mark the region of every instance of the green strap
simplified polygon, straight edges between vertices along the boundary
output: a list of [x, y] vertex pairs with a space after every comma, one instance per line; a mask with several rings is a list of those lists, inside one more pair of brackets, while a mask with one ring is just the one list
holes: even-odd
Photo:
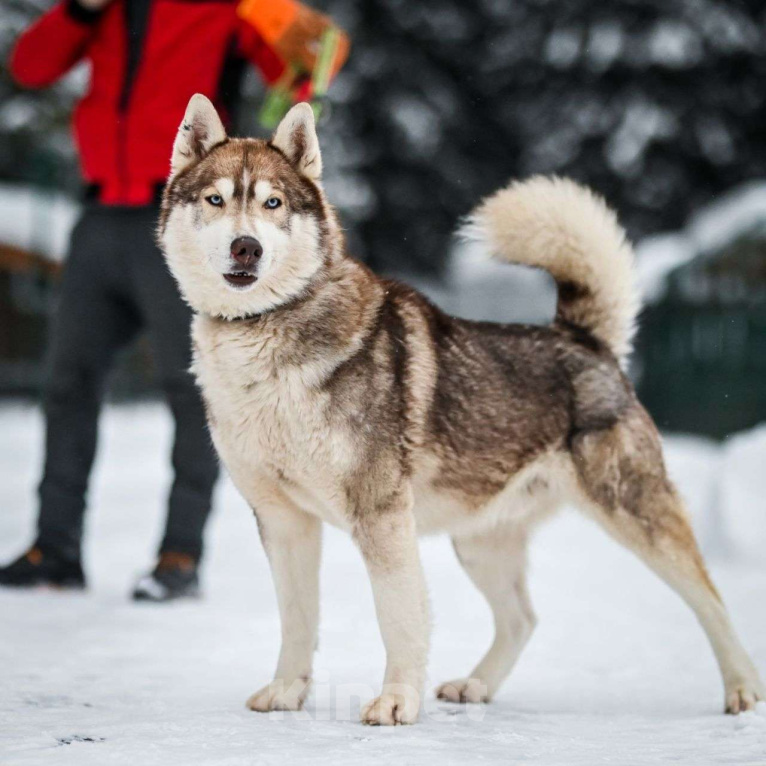
[[[336, 56], [340, 39], [340, 33], [336, 27], [331, 26], [322, 33], [316, 64], [311, 76], [312, 92], [311, 106], [317, 121], [322, 113], [322, 99], [328, 91], [332, 72], [332, 66]], [[292, 85], [298, 72], [292, 64], [288, 64], [285, 71], [273, 88], [268, 91], [258, 118], [261, 125], [268, 130], [274, 130], [292, 105]]]
[[326, 94], [329, 87], [333, 62], [335, 59], [340, 39], [340, 35], [338, 29], [332, 26], [325, 30], [321, 38], [319, 52], [317, 57], [317, 61], [312, 74], [312, 88], [314, 95], [323, 96]]

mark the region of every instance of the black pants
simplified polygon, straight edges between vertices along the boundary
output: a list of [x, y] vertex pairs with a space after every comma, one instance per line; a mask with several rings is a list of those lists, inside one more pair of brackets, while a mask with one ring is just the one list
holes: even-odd
[[182, 302], [176, 285], [154, 241], [157, 207], [120, 208], [92, 205], [87, 208], [73, 231], [52, 331], [45, 396], [46, 452], [44, 475], [39, 490], [38, 545], [55, 548], [69, 557], [79, 556], [87, 487], [96, 447], [98, 418], [106, 380], [116, 352], [130, 342], [142, 328], [147, 330], [161, 384], [175, 420], [175, 438], [172, 455], [175, 477], [169, 497], [166, 530], [160, 549], [186, 552], [198, 558], [201, 554], [203, 530], [209, 512], [218, 466], [207, 430], [200, 397], [190, 372], [190, 309]]

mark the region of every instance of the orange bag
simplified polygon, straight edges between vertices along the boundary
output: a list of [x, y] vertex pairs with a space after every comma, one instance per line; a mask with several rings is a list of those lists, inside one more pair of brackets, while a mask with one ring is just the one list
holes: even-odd
[[241, 0], [236, 11], [240, 17], [254, 27], [265, 41], [283, 61], [297, 70], [310, 75], [314, 72], [322, 36], [329, 29], [334, 28], [339, 32], [335, 55], [330, 68], [330, 78], [334, 77], [345, 62], [348, 56], [350, 45], [348, 36], [334, 24], [329, 17], [294, 0]]

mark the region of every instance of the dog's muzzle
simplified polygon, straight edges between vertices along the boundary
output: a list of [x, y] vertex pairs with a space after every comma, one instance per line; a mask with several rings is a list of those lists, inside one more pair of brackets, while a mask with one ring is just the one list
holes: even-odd
[[230, 248], [231, 257], [235, 265], [229, 272], [223, 275], [225, 280], [231, 285], [237, 287], [246, 287], [253, 284], [257, 280], [256, 271], [263, 253], [263, 248], [259, 241], [252, 237], [240, 237], [232, 241]]

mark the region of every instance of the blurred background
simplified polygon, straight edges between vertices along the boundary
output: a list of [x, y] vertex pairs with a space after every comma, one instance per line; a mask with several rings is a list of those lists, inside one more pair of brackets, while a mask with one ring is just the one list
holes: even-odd
[[[330, 90], [331, 107], [321, 126], [326, 188], [342, 217], [352, 251], [379, 272], [406, 278], [455, 315], [506, 321], [548, 322], [556, 296], [545, 274], [486, 262], [451, 237], [457, 223], [481, 198], [514, 177], [557, 172], [591, 185], [616, 209], [636, 247], [645, 308], [630, 374], [664, 434], [668, 470], [687, 502], [701, 546], [752, 657], [766, 678], [766, 472], [766, 6], [762, 0], [305, 0], [332, 15], [351, 35], [351, 57]], [[260, 685], [276, 662], [278, 619], [268, 568], [250, 513], [229, 480], [220, 481], [206, 559], [205, 598], [163, 613], [131, 608], [125, 598], [132, 577], [161, 533], [174, 424], [156, 386], [149, 350], [140, 342], [125, 353], [114, 372], [97, 464], [89, 500], [86, 568], [95, 587], [88, 599], [40, 592], [28, 597], [0, 589], [0, 709], [8, 713], [0, 744], [13, 748], [14, 763], [38, 764], [71, 751], [79, 764], [146, 763], [154, 752], [163, 764], [243, 763], [289, 755], [292, 763], [391, 761], [401, 745], [433, 762], [557, 762], [614, 762], [617, 741], [624, 762], [763, 763], [763, 713], [728, 721], [719, 715], [719, 680], [708, 648], [685, 606], [640, 563], [576, 516], [564, 515], [535, 538], [530, 558], [540, 629], [483, 726], [451, 712], [396, 739], [331, 723], [327, 700], [316, 703], [317, 721], [279, 727], [245, 711], [240, 701]], [[39, 402], [45, 341], [68, 237], [83, 196], [70, 129], [71, 107], [89, 86], [88, 66], [79, 66], [54, 87], [22, 91], [9, 78], [5, 62], [18, 34], [51, 5], [51, 0], [0, 0], [0, 555], [8, 561], [33, 525], [44, 438]], [[363, 564], [347, 536], [329, 528], [325, 537], [323, 624], [316, 678], [344, 684], [377, 679], [384, 660]], [[429, 676], [436, 682], [455, 675], [490, 635], [491, 617], [455, 561], [448, 539], [438, 538], [421, 544], [436, 628]], [[236, 123], [240, 135], [263, 135], [255, 119], [266, 92], [257, 75], [249, 70]]]
[[[353, 44], [350, 60], [331, 89], [331, 113], [322, 126], [328, 193], [339, 209], [354, 252], [378, 271], [410, 278], [453, 314], [502, 320], [547, 321], [556, 299], [545, 276], [479, 262], [473, 253], [456, 246], [451, 236], [457, 221], [479, 198], [513, 177], [539, 173], [563, 173], [593, 186], [616, 208], [637, 248], [646, 307], [632, 371], [644, 400], [663, 429], [722, 439], [766, 420], [766, 11], [755, 0], [421, 0], [317, 0], [350, 34]], [[70, 132], [71, 107], [88, 85], [88, 66], [78, 66], [58, 85], [37, 92], [19, 89], [2, 68], [0, 89], [0, 396], [35, 397], [41, 383], [45, 333], [67, 237], [77, 212], [81, 190]], [[151, 363], [140, 342], [119, 365], [112, 389], [114, 398], [154, 396]], [[4, 63], [17, 35], [51, 4], [46, 0], [1, 0], [0, 58]], [[256, 74], [250, 71], [236, 124], [241, 135], [259, 135], [255, 117], [265, 91]]]

